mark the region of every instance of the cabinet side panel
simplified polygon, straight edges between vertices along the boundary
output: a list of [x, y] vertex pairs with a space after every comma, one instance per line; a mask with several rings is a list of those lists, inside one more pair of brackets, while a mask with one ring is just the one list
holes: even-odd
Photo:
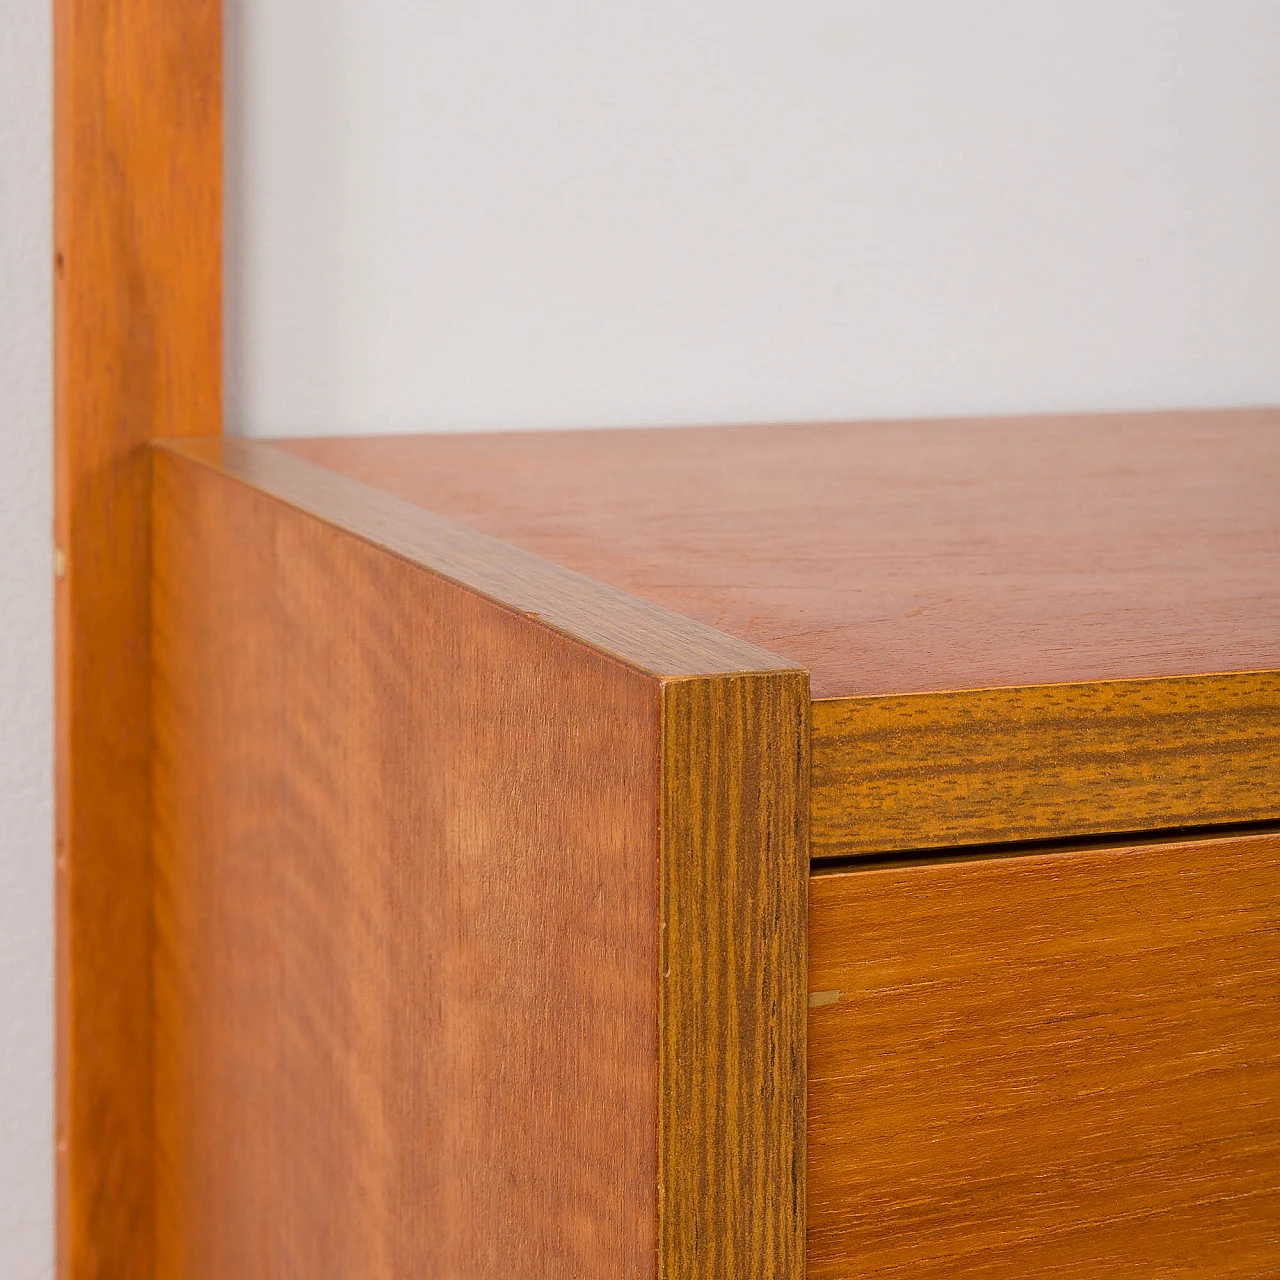
[[657, 881], [660, 689], [656, 682], [529, 619], [224, 476], [170, 454], [156, 458], [155, 717], [158, 1257], [165, 1276], [652, 1277], [656, 1258]]
[[818, 875], [811, 884], [809, 1075], [809, 1275], [816, 1280], [901, 1276], [929, 1278], [1258, 1277], [1280, 1271], [1280, 837], [1253, 837]]
[[805, 1174], [805, 1040], [809, 702], [807, 673], [799, 670], [671, 682], [664, 690], [662, 831], [662, 941], [660, 1119], [660, 1275], [667, 1280], [705, 1280], [733, 1276], [799, 1280], [804, 1274]]

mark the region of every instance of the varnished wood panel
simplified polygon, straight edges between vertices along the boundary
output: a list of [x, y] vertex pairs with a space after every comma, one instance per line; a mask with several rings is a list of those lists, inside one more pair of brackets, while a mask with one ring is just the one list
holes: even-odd
[[817, 859], [883, 851], [1275, 819], [1280, 816], [1280, 671], [1190, 678], [987, 690], [899, 697], [817, 701], [813, 707], [812, 852]]
[[1280, 669], [1280, 410], [660, 430], [366, 438], [281, 442], [282, 447], [594, 578], [794, 660], [810, 670], [815, 699]]
[[54, 0], [55, 256], [50, 265], [55, 309], [55, 495], [57, 672], [57, 1258], [62, 1277], [144, 1277], [150, 1274], [152, 1149], [150, 1120], [148, 582], [148, 441], [155, 437], [216, 433], [220, 426], [221, 6], [212, 0]]
[[449, 518], [422, 509], [285, 453], [272, 444], [231, 438], [177, 442], [163, 447], [217, 469], [372, 543], [486, 595], [656, 675], [707, 675], [730, 671], [798, 670], [795, 663], [477, 532]]
[[806, 1017], [808, 686], [803, 672], [671, 681], [664, 688], [661, 916], [661, 1037], [659, 1068], [660, 1271], [663, 1280], [716, 1280], [728, 1276], [800, 1277], [804, 1266], [804, 1054]]
[[164, 1276], [648, 1275], [655, 1250], [656, 871], [659, 706], [652, 680], [482, 598], [225, 478], [162, 455], [158, 465], [156, 574], [158, 1263]]
[[[730, 640], [723, 676], [707, 676], [708, 651], [690, 645], [691, 673], [651, 672], [640, 659], [671, 658], [687, 623], [652, 610], [629, 655], [604, 648], [610, 595], [526, 556], [523, 576], [500, 560], [479, 586], [462, 579], [487, 565], [487, 545], [286, 458], [272, 494], [224, 465], [229, 451], [172, 448], [156, 451], [155, 663], [158, 1256], [164, 1275], [717, 1276], [719, 1267], [798, 1280], [803, 1267], [797, 1175], [803, 1144], [803, 950], [804, 676], [791, 668], [745, 676], [731, 669], [743, 646]], [[695, 738], [726, 771], [688, 777], [669, 760]], [[693, 941], [711, 933], [732, 945], [712, 960]], [[574, 618], [599, 629], [592, 644], [566, 633]], [[703, 979], [716, 983], [713, 1004], [692, 998]]]
[[816, 1280], [887, 1276], [935, 1277], [1261, 1277], [1280, 1269], [1280, 839], [1263, 836], [815, 875], [810, 898], [809, 1276]]

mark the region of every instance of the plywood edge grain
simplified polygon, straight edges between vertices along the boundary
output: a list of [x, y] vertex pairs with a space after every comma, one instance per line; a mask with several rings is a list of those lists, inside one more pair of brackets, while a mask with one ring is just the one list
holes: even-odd
[[807, 852], [809, 685], [804, 672], [776, 672], [757, 675], [670, 681], [663, 687], [659, 1019], [659, 1280], [711, 1280], [732, 1275], [798, 1280], [804, 1275], [808, 859]]
[[260, 442], [216, 439], [165, 443], [159, 447], [199, 465], [208, 466], [562, 632], [657, 677], [713, 675], [727, 672], [800, 671], [798, 664], [478, 532], [455, 520], [429, 511]]
[[867, 853], [1267, 820], [1280, 817], [1280, 670], [1165, 678], [814, 701], [811, 852], [815, 859], [848, 857]]

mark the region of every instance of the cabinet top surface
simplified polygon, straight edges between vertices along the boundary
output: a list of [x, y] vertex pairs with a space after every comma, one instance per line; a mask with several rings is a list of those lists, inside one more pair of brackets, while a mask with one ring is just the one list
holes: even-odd
[[325, 438], [276, 442], [278, 447], [809, 667], [815, 699], [1280, 668], [1280, 409], [780, 426]]

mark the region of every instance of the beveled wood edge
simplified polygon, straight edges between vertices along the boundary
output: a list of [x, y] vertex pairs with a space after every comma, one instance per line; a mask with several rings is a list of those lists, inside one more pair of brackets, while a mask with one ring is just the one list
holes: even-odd
[[843, 699], [814, 701], [811, 854], [815, 860], [897, 851], [1271, 820], [1280, 816], [1280, 670], [1242, 672]]
[[265, 442], [218, 438], [159, 442], [156, 447], [222, 473], [297, 508], [660, 679], [772, 671], [803, 671], [798, 664], [479, 532], [451, 518], [427, 510], [282, 451]]
[[776, 1280], [802, 1280], [805, 1273], [808, 977], [808, 787], [810, 702], [807, 672], [786, 671], [670, 682], [662, 687], [658, 1136], [658, 1280], [716, 1280], [728, 1276], [766, 1276]]

